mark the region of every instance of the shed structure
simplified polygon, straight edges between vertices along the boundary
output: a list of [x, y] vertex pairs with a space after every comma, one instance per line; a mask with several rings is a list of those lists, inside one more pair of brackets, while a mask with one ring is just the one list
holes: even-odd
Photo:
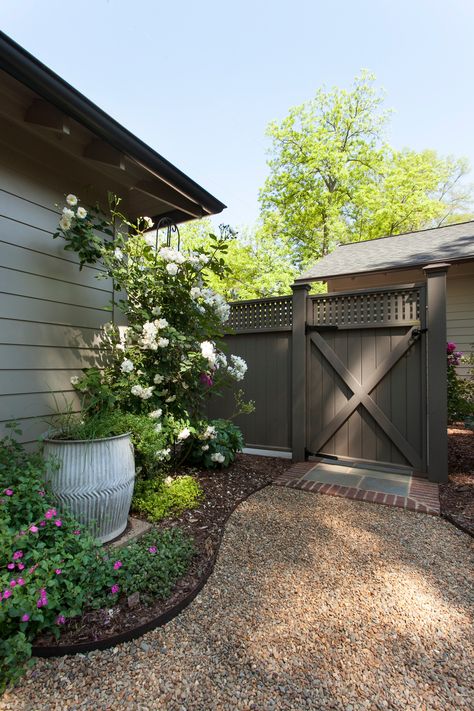
[[0, 437], [7, 421], [18, 420], [23, 431], [23, 442], [32, 442], [47, 428], [46, 419], [76, 399], [70, 381], [84, 367], [101, 362], [101, 329], [112, 317], [119, 323], [120, 315], [108, 311], [113, 286], [108, 280], [98, 280], [99, 267], [86, 267], [80, 272], [74, 253], [65, 252], [60, 239], [53, 240], [65, 194], [78, 194], [84, 204], [107, 204], [108, 190], [122, 198], [121, 208], [131, 218], [147, 215], [156, 221], [163, 217], [179, 222], [220, 212], [226, 206], [148, 146], [0, 31]]

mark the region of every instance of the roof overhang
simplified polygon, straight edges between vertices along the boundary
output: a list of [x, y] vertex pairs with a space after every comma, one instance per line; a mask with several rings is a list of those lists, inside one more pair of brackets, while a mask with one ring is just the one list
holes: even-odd
[[[226, 206], [115, 120], [15, 42], [0, 31], [0, 69], [33, 92], [35, 97], [23, 118], [31, 124], [51, 129], [56, 122], [60, 130], [63, 117], [77, 123], [91, 134], [89, 143], [84, 147], [81, 158], [110, 166], [118, 170], [126, 170], [126, 163], [134, 165], [135, 184], [129, 186], [131, 193], [131, 203], [136, 205], [137, 214], [144, 214], [143, 206], [158, 204], [160, 209], [155, 212], [146, 210], [156, 220], [165, 216], [177, 222], [220, 213]], [[64, 134], [68, 132], [64, 122]]]
[[[431, 260], [425, 263], [409, 264], [400, 264], [392, 266], [388, 266], [376, 269], [370, 269], [355, 271], [349, 271], [340, 273], [330, 274], [314, 275], [310, 277], [300, 277], [295, 280], [295, 284], [299, 284], [317, 282], [326, 282], [332, 279], [353, 277], [357, 277], [374, 274], [384, 274], [389, 272], [402, 271], [413, 271], [417, 270], [422, 271], [424, 267], [433, 265], [446, 263], [446, 259], [435, 261]], [[471, 258], [464, 257], [461, 259], [449, 258], [449, 264], [461, 264], [474, 261], [474, 256]]]

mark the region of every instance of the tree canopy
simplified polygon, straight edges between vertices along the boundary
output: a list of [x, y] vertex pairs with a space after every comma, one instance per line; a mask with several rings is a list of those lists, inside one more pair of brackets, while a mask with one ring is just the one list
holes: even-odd
[[365, 71], [356, 78], [350, 91], [338, 88], [328, 91], [320, 88], [312, 100], [291, 109], [281, 123], [271, 123], [267, 131], [272, 141], [269, 163], [270, 173], [260, 194], [263, 224], [279, 227], [273, 235], [285, 244], [293, 262], [299, 269], [327, 254], [340, 243], [389, 235], [470, 218], [471, 196], [469, 188], [463, 187], [463, 179], [469, 169], [466, 159], [441, 158], [435, 151], [396, 150], [388, 145], [384, 135], [391, 114], [383, 109], [383, 94], [374, 88], [375, 76]]

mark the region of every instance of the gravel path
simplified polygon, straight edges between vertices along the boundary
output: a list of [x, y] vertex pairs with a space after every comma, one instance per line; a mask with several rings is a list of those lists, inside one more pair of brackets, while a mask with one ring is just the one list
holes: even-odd
[[172, 711], [340, 709], [346, 711], [362, 709], [466, 709], [474, 707], [472, 611], [472, 540], [441, 519], [381, 506], [272, 487], [251, 496], [230, 518], [214, 575], [190, 607], [165, 627], [112, 650], [53, 660], [41, 660], [16, 690], [3, 697], [0, 708], [6, 709], [126, 709]]

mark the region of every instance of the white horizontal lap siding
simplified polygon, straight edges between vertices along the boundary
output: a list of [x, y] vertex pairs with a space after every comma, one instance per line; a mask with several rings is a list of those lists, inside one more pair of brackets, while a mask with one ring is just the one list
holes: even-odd
[[[468, 276], [461, 276], [450, 278], [448, 271], [447, 290], [447, 330], [448, 340], [455, 343], [458, 349], [465, 354], [474, 352], [474, 268], [473, 274]], [[459, 375], [468, 376], [468, 369], [465, 365], [461, 365], [458, 369]]]
[[[101, 347], [101, 329], [111, 318], [110, 302], [113, 294], [111, 280], [95, 278], [104, 272], [98, 267], [79, 270], [75, 253], [64, 251], [64, 240], [51, 238], [58, 225], [59, 211], [55, 205], [64, 203], [64, 196], [58, 189], [58, 175], [27, 161], [23, 155], [18, 161], [11, 150], [2, 151], [2, 164], [0, 168], [0, 437], [5, 431], [5, 423], [13, 419], [21, 424], [23, 442], [32, 442], [49, 427], [48, 422], [56, 411], [78, 410], [78, 399], [70, 383], [71, 376], [80, 375], [82, 368], [94, 365], [103, 366], [108, 352]], [[64, 192], [70, 187], [64, 182]]]

